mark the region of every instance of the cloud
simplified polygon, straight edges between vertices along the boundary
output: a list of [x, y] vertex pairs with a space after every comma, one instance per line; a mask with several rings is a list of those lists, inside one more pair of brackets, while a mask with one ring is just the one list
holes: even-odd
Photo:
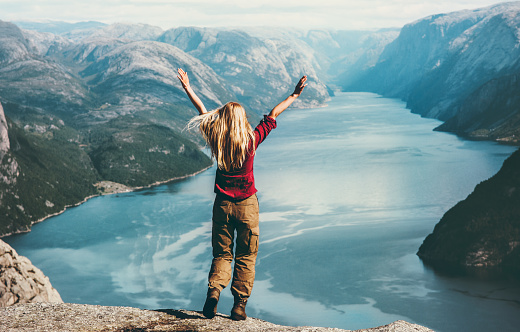
[[12, 1], [0, 0], [1, 11], [0, 19], [9, 21], [26, 20], [58, 20], [72, 22], [93, 20], [108, 23], [122, 22], [145, 23], [160, 26], [165, 29], [178, 26], [286, 26], [308, 28], [367, 29], [390, 27], [398, 27], [426, 16], [434, 14], [488, 6], [500, 2], [485, 0], [468, 1], [464, 0], [444, 1], [428, 1], [406, 0], [389, 1], [377, 0], [354, 1], [324, 0], [268, 0], [254, 1], [232, 0], [149, 0], [132, 0], [128, 1], [114, 0], [95, 0], [87, 1], [65, 0], [24, 0]]

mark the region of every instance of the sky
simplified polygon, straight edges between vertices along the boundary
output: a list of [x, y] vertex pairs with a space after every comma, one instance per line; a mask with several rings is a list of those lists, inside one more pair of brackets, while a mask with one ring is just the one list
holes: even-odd
[[427, 1], [405, 0], [243, 0], [71, 0], [0, 0], [0, 20], [6, 21], [49, 20], [70, 22], [89, 21], [97, 21], [109, 24], [121, 22], [126, 23], [145, 23], [166, 29], [182, 26], [216, 27], [221, 26], [262, 26], [293, 27], [307, 29], [325, 28], [330, 29], [360, 30], [386, 28], [400, 28], [406, 24], [430, 15], [468, 9], [486, 7], [504, 1], [480, 0], [441, 0]]

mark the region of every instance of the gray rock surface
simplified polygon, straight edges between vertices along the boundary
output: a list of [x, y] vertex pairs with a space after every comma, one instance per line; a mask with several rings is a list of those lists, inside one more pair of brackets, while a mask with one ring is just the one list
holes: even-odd
[[0, 188], [2, 189], [0, 192], [0, 204], [2, 204], [2, 200], [4, 196], [8, 191], [9, 187], [10, 186], [16, 183], [16, 179], [19, 174], [18, 164], [14, 158], [10, 158], [10, 143], [8, 133], [8, 126], [2, 106], [0, 102]]
[[4, 155], [8, 152], [10, 148], [10, 144], [8, 134], [8, 127], [3, 108], [1, 104], [0, 105], [0, 164], [2, 160]]
[[[77, 304], [36, 303], [32, 304], [22, 304], [0, 309], [0, 325], [5, 332], [14, 331], [36, 331], [40, 332], [75, 331], [141, 331], [226, 331], [230, 332], [289, 331], [314, 332], [335, 332], [350, 331], [334, 328], [310, 327], [292, 327], [277, 325], [254, 318], [249, 318], [244, 321], [237, 322], [233, 321], [227, 316], [219, 314], [213, 319], [207, 319], [199, 312], [179, 310], [170, 310], [152, 311], [126, 307], [109, 307]], [[433, 330], [403, 321], [397, 321], [388, 325], [364, 330], [357, 330], [357, 332], [425, 332]]]
[[[58, 292], [52, 286], [48, 278], [25, 257], [18, 255], [14, 249], [4, 242], [0, 240], [0, 307], [5, 307], [20, 303], [49, 302], [54, 302], [61, 303], [63, 302]], [[3, 330], [3, 322], [0, 326]]]

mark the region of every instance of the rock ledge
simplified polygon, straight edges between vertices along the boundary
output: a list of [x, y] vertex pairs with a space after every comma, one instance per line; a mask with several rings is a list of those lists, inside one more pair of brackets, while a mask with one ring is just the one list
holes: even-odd
[[[320, 332], [341, 332], [350, 331], [334, 328], [308, 327], [291, 327], [278, 325], [252, 318], [239, 322], [232, 321], [228, 316], [219, 314], [213, 319], [207, 319], [199, 312], [180, 310], [161, 310], [153, 311], [127, 307], [115, 307], [62, 303], [35, 303], [31, 304], [18, 304], [10, 307], [0, 308], [0, 325], [5, 332], [21, 332], [30, 331], [47, 332], [68, 331], [72, 332], [83, 331], [117, 332], [174, 331], [224, 331], [235, 332], [283, 331]], [[432, 332], [430, 329], [403, 321], [396, 322], [380, 327], [356, 331], [359, 332]]]

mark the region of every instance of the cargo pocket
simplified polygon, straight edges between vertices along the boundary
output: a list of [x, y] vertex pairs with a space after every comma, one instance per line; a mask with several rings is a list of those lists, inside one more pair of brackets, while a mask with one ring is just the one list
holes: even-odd
[[249, 253], [256, 253], [258, 252], [259, 236], [259, 227], [256, 227], [250, 230], [249, 239], [248, 249]]

